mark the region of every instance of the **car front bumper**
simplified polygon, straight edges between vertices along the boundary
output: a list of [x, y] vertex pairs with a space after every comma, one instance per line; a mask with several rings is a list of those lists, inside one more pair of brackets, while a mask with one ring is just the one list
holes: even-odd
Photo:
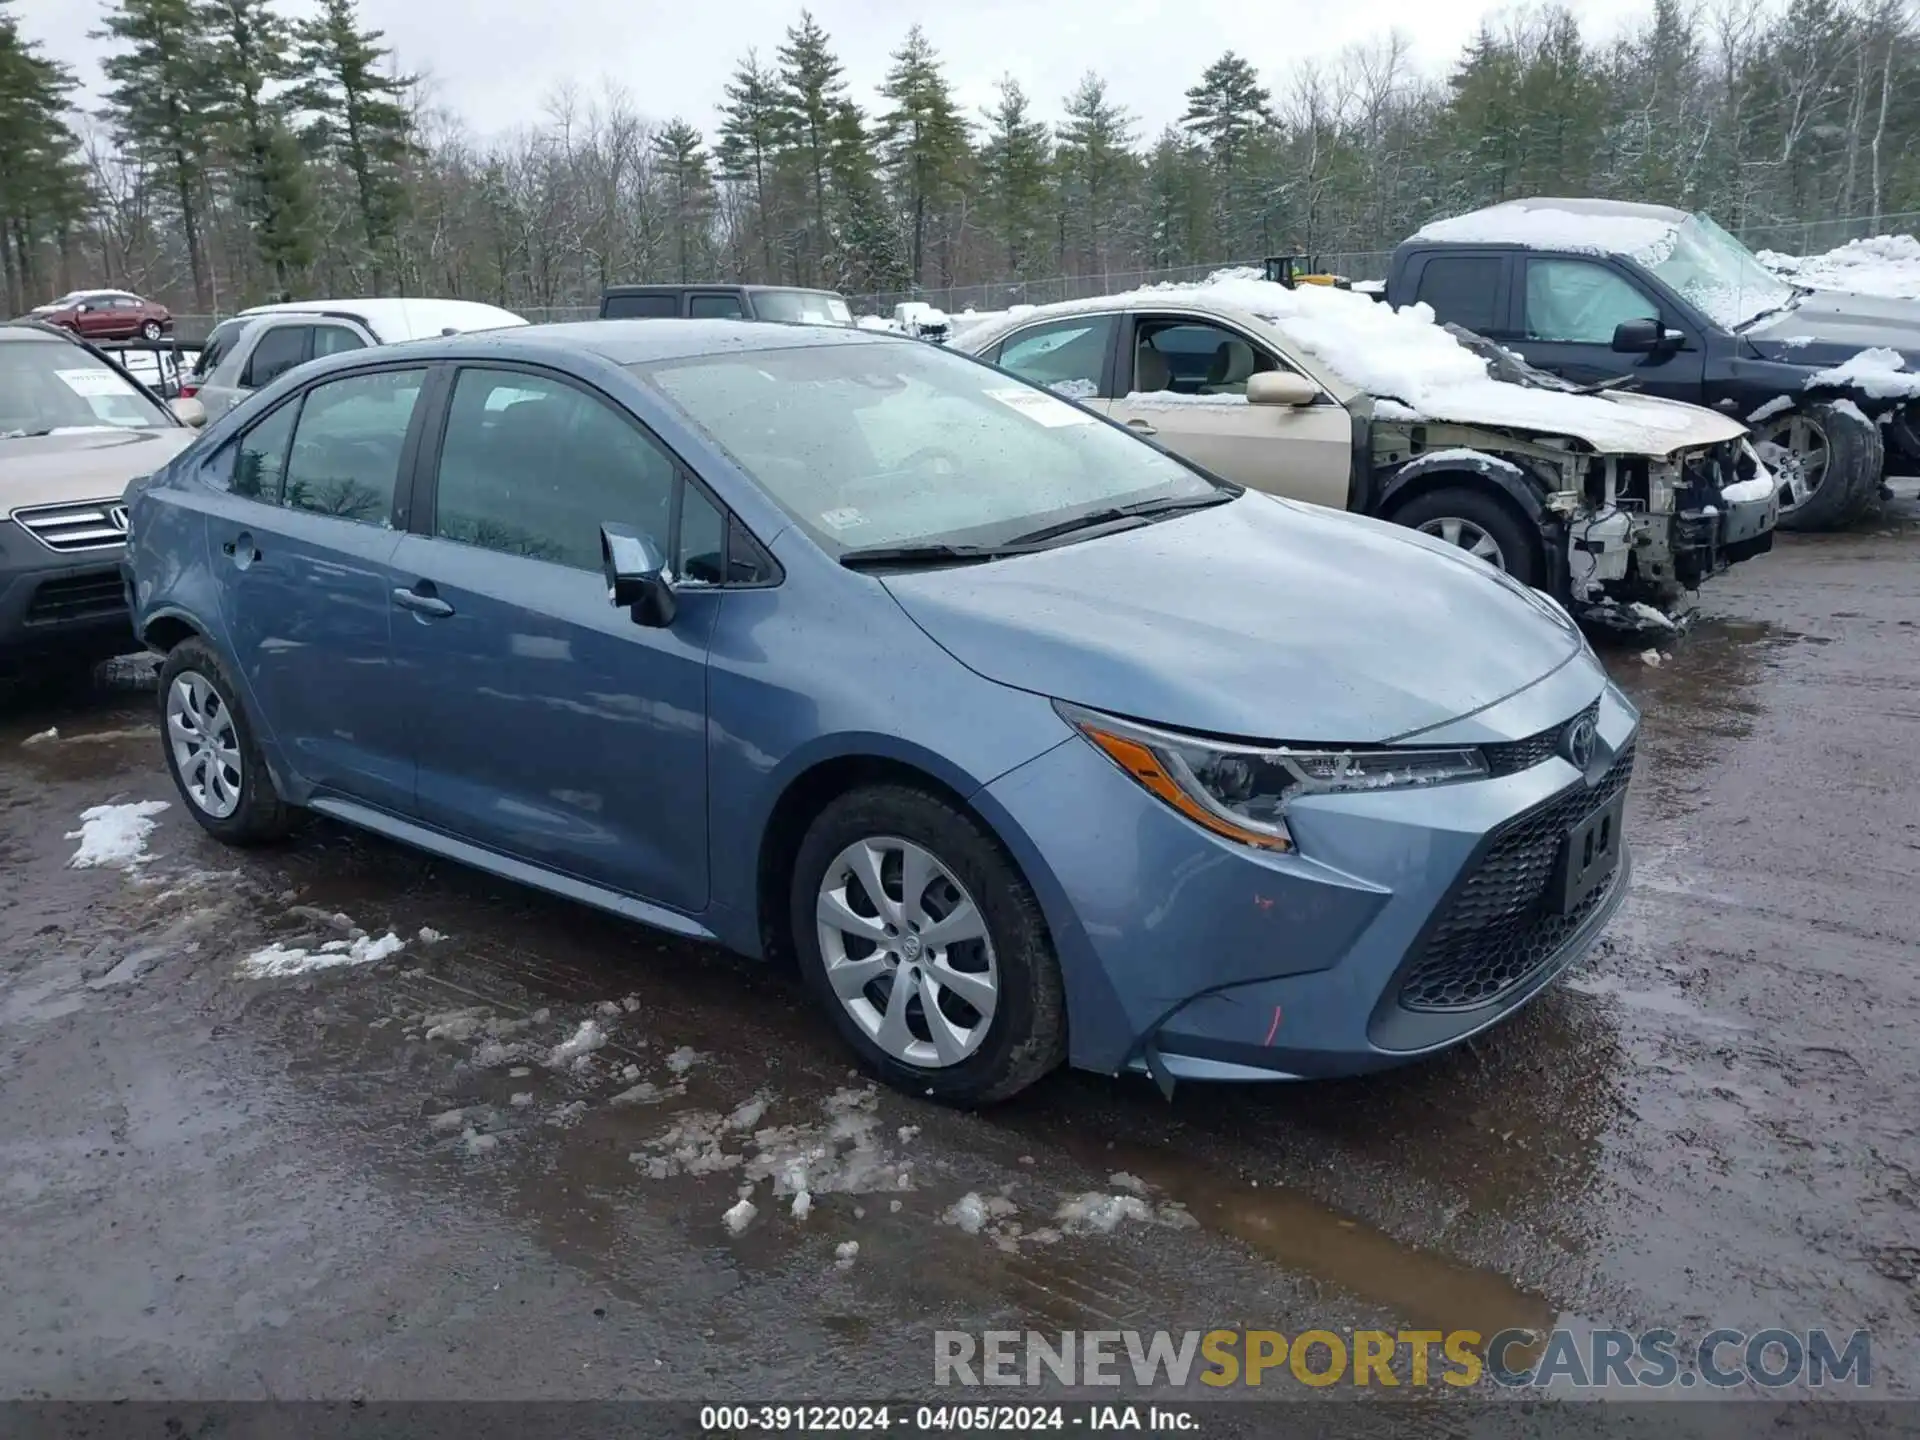
[[[1078, 736], [990, 785], [988, 808], [1010, 819], [1054, 934], [1067, 990], [1071, 1060], [1104, 1073], [1145, 1068], [1165, 1078], [1274, 1079], [1351, 1075], [1393, 1066], [1458, 1043], [1515, 1012], [1586, 952], [1627, 894], [1630, 864], [1623, 841], [1612, 874], [1568, 914], [1559, 905], [1560, 847], [1568, 830], [1624, 792], [1630, 778], [1639, 715], [1585, 658], [1583, 690], [1542, 682], [1558, 699], [1518, 696], [1475, 720], [1477, 734], [1436, 732], [1432, 743], [1539, 741], [1539, 762], [1488, 779], [1423, 789], [1312, 797], [1290, 811], [1297, 853], [1261, 853], [1203, 832], [1144, 791]], [[1599, 732], [1595, 760], [1583, 773], [1550, 748], [1590, 703]]]
[[0, 656], [10, 667], [63, 656], [95, 661], [139, 648], [132, 631], [117, 549], [64, 554], [50, 550], [11, 520], [0, 522]]
[[1675, 575], [1691, 589], [1727, 567], [1771, 550], [1778, 513], [1778, 498], [1772, 496], [1736, 503], [1720, 502], [1711, 507], [1680, 512], [1674, 519], [1673, 550]]

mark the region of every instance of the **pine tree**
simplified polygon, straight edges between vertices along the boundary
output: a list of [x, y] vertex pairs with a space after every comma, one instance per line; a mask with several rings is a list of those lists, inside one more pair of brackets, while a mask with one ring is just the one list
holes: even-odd
[[1126, 190], [1139, 165], [1130, 148], [1134, 124], [1129, 112], [1108, 98], [1105, 81], [1089, 71], [1065, 103], [1066, 123], [1061, 127], [1056, 161], [1062, 181], [1061, 227], [1063, 251], [1067, 233], [1077, 228], [1086, 237], [1086, 257], [1093, 269], [1103, 274], [1109, 269], [1112, 249], [1120, 236], [1127, 209]]
[[233, 164], [237, 196], [260, 259], [273, 274], [276, 298], [292, 299], [292, 275], [308, 267], [313, 257], [313, 215], [304, 159], [289, 130], [286, 102], [268, 89], [293, 77], [291, 26], [263, 0], [204, 0], [201, 19], [211, 40], [207, 101], [202, 114], [217, 127], [222, 148]]
[[842, 67], [830, 49], [828, 37], [807, 11], [802, 11], [799, 25], [786, 30], [786, 43], [780, 47], [776, 116], [785, 156], [797, 171], [806, 190], [809, 215], [801, 280], [810, 283], [817, 276], [819, 264], [830, 246], [829, 181], [836, 124], [843, 124], [847, 99]]
[[830, 243], [825, 259], [828, 286], [851, 293], [895, 290], [908, 282], [894, 226], [890, 223], [874, 155], [874, 147], [857, 106], [842, 100], [836, 107], [828, 127], [829, 147], [827, 162], [831, 199], [829, 222]]
[[1048, 125], [1032, 116], [1030, 103], [1019, 84], [1010, 75], [999, 82], [999, 103], [983, 113], [988, 133], [978, 161], [986, 223], [1003, 248], [1009, 278], [1024, 278], [1042, 240], [1049, 196], [1051, 138]]
[[782, 276], [775, 262], [773, 238], [778, 225], [778, 214], [775, 169], [783, 135], [776, 77], [761, 67], [756, 52], [750, 51], [725, 88], [726, 102], [722, 109], [717, 153], [721, 174], [729, 180], [750, 185], [760, 243], [764, 279], [777, 282]]
[[206, 255], [202, 208], [206, 188], [209, 130], [198, 114], [210, 84], [210, 47], [202, 13], [191, 0], [116, 0], [97, 35], [123, 46], [104, 60], [102, 68], [111, 85], [106, 94], [106, 112], [128, 156], [159, 174], [179, 220], [197, 306], [203, 314], [214, 311], [212, 279]]
[[941, 205], [958, 186], [969, 154], [967, 126], [955, 103], [937, 56], [918, 23], [913, 25], [898, 52], [879, 92], [892, 104], [879, 118], [876, 135], [895, 191], [907, 208], [910, 233], [909, 266], [913, 284], [924, 280], [924, 244], [929, 208]]
[[1186, 264], [1200, 258], [1203, 236], [1210, 220], [1210, 181], [1206, 157], [1187, 134], [1171, 126], [1164, 131], [1149, 154], [1145, 177], [1147, 194], [1145, 224], [1148, 262], [1156, 268]]
[[679, 116], [651, 138], [650, 147], [664, 174], [680, 282], [693, 281], [696, 269], [704, 269], [713, 203], [713, 189], [710, 162], [700, 130]]
[[1205, 142], [1220, 173], [1231, 174], [1244, 156], [1250, 137], [1272, 124], [1270, 92], [1259, 84], [1256, 71], [1248, 61], [1229, 50], [1205, 69], [1201, 81], [1185, 93], [1189, 105], [1181, 123]]
[[361, 29], [355, 0], [322, 0], [318, 15], [297, 28], [299, 62], [308, 78], [294, 91], [293, 102], [312, 116], [305, 138], [310, 146], [350, 175], [374, 291], [381, 289], [383, 270], [390, 263], [397, 269], [396, 241], [405, 206], [402, 170], [413, 149], [411, 119], [406, 102], [413, 78], [383, 73], [389, 51], [381, 45], [382, 31]]
[[25, 42], [8, 10], [9, 0], [0, 0], [0, 273], [9, 314], [18, 314], [39, 301], [36, 246], [51, 230], [63, 233], [78, 217], [85, 201], [84, 186], [72, 158], [76, 140], [63, 115], [75, 83], [70, 70], [40, 54], [37, 46]]

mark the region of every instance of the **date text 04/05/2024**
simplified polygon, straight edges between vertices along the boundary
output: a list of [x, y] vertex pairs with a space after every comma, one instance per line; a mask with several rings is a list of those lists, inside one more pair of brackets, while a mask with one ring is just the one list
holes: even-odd
[[1082, 1431], [1136, 1431], [1160, 1433], [1194, 1433], [1200, 1429], [1199, 1416], [1191, 1407], [1087, 1403], [1072, 1405], [962, 1404], [900, 1405], [885, 1404], [719, 1405], [701, 1407], [700, 1425], [703, 1432], [720, 1434], [837, 1433], [892, 1432], [929, 1435], [952, 1433], [994, 1434]]

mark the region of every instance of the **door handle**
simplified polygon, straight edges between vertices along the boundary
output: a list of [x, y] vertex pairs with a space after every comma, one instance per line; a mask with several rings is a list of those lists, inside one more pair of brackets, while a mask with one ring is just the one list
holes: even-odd
[[426, 617], [442, 618], [451, 616], [455, 613], [452, 605], [429, 591], [427, 594], [416, 588], [397, 587], [391, 592], [394, 602], [404, 608]]
[[1136, 433], [1149, 436], [1157, 434], [1157, 428], [1143, 419], [1134, 418], [1126, 420], [1125, 425]]

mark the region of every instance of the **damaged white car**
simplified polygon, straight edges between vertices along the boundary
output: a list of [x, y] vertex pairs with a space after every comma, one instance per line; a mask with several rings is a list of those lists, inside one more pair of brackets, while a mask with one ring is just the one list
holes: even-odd
[[1683, 403], [1571, 385], [1470, 334], [1437, 325], [1424, 305], [1395, 310], [1356, 294], [1323, 287], [1286, 288], [1237, 270], [1192, 287], [1163, 287], [1039, 308], [962, 328], [951, 344], [1070, 397], [1227, 479], [1291, 498], [1376, 515], [1442, 537], [1557, 598], [1583, 620], [1631, 631], [1666, 625], [1689, 591], [1725, 567], [1770, 549], [1778, 511], [1777, 486], [1736, 419]]

